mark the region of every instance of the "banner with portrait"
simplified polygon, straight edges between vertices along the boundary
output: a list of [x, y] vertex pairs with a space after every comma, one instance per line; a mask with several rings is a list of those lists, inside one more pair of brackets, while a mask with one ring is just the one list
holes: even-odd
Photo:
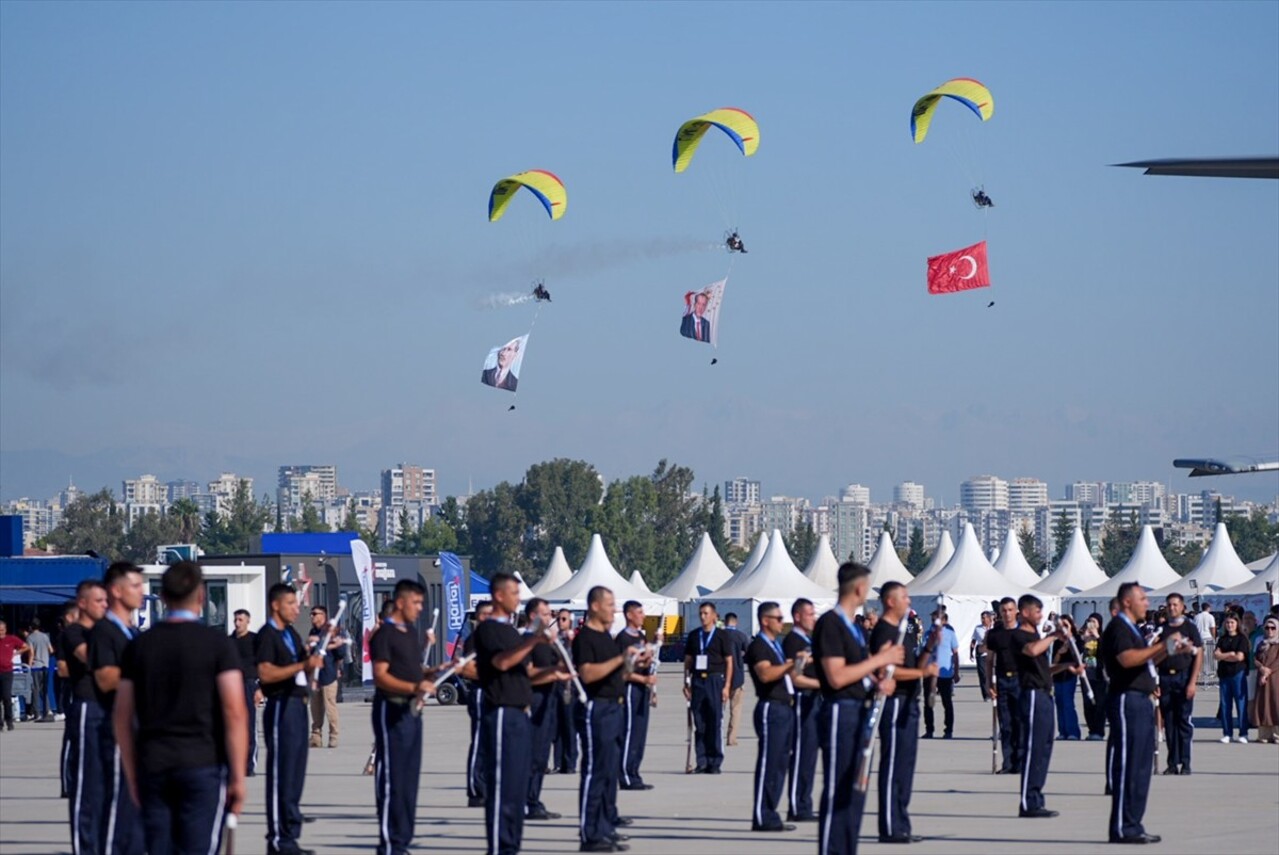
[[485, 385], [514, 392], [516, 391], [529, 335], [525, 334], [506, 343], [492, 348], [485, 359], [482, 372], [481, 382]]
[[717, 339], [719, 328], [719, 314], [722, 304], [727, 280], [723, 279], [695, 291], [687, 291], [684, 296], [684, 312], [681, 324], [680, 333], [683, 337], [717, 346]]

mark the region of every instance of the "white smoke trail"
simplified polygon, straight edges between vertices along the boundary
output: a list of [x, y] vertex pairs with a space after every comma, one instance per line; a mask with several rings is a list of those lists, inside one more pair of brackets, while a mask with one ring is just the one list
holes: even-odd
[[639, 240], [619, 238], [569, 246], [552, 246], [537, 254], [531, 265], [543, 275], [559, 277], [592, 273], [638, 261], [651, 260], [693, 253], [725, 250], [724, 244], [701, 239], [668, 237]]
[[487, 295], [480, 298], [476, 301], [477, 307], [483, 309], [496, 309], [514, 306], [533, 301], [535, 299], [532, 293], [505, 292]]

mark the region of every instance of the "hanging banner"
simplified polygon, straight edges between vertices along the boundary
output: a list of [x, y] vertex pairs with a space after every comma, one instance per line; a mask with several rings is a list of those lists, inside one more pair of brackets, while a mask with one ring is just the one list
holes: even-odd
[[445, 657], [452, 659], [466, 617], [465, 591], [463, 585], [464, 570], [458, 556], [450, 552], [441, 552], [439, 556], [441, 567], [445, 606], [444, 611], [446, 620]]
[[708, 285], [697, 291], [686, 292], [684, 296], [684, 312], [681, 324], [680, 333], [683, 337], [717, 346], [717, 338], [719, 329], [718, 316], [723, 300], [726, 279]]
[[351, 552], [358, 583], [360, 585], [362, 604], [362, 680], [366, 682], [373, 680], [373, 673], [369, 642], [376, 625], [376, 610], [374, 586], [374, 569], [370, 549], [359, 539], [353, 539], [351, 543]]

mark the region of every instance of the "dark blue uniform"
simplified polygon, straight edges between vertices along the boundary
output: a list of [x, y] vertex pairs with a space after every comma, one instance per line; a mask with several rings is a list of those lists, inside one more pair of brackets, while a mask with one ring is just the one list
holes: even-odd
[[77, 623], [66, 626], [61, 639], [67, 662], [69, 696], [65, 724], [70, 738], [67, 760], [68, 805], [73, 853], [77, 855], [95, 855], [99, 850], [100, 828], [107, 795], [104, 789], [105, 773], [102, 767], [98, 740], [102, 722], [102, 710], [95, 697], [92, 672], [74, 653], [77, 648], [87, 644], [88, 629]]
[[[879, 725], [880, 759], [878, 774], [878, 834], [881, 839], [911, 837], [912, 829], [908, 808], [911, 799], [916, 763], [920, 715], [919, 698], [921, 681], [917, 679], [898, 683], [894, 694], [886, 700]], [[881, 617], [872, 631], [869, 641], [870, 652], [874, 654], [887, 645], [897, 643], [899, 627]], [[902, 667], [911, 669], [918, 668], [919, 634], [917, 626], [912, 620], [904, 640], [905, 656]]]
[[[620, 788], [633, 790], [648, 789], [639, 772], [645, 751], [650, 717], [650, 704], [651, 690], [649, 686], [627, 681], [623, 690], [623, 726], [620, 775]], [[620, 653], [631, 647], [646, 644], [643, 632], [632, 630], [628, 625], [615, 638]]]
[[722, 731], [723, 697], [728, 663], [733, 657], [733, 644], [727, 633], [714, 629], [708, 632], [700, 627], [689, 633], [686, 642], [686, 668], [690, 681], [691, 697], [690, 701], [695, 733], [696, 772], [718, 773], [723, 761]]
[[480, 738], [483, 763], [483, 776], [487, 793], [485, 805], [485, 824], [489, 855], [512, 855], [520, 850], [531, 767], [531, 726], [528, 713], [532, 700], [532, 691], [525, 662], [501, 672], [493, 666], [493, 658], [505, 651], [520, 646], [524, 640], [512, 624], [492, 617], [478, 625], [473, 635], [480, 689], [483, 696]]
[[[261, 682], [261, 688], [266, 698], [264, 717], [264, 735], [267, 745], [266, 808], [268, 855], [293, 855], [298, 852], [302, 823], [300, 803], [307, 768], [309, 722], [307, 709], [308, 675], [302, 670], [300, 683], [294, 676], [275, 683]], [[269, 620], [258, 633], [257, 661], [283, 667], [305, 660], [307, 651], [301, 638], [291, 626], [281, 629]]]
[[780, 642], [761, 633], [750, 642], [743, 657], [745, 669], [749, 671], [757, 697], [754, 715], [754, 726], [759, 742], [755, 769], [752, 808], [752, 831], [768, 831], [780, 829], [783, 824], [777, 809], [785, 782], [794, 724], [793, 702], [794, 688], [789, 675], [769, 682], [763, 681], [755, 671], [756, 664], [778, 665], [786, 661]]
[[999, 721], [1002, 761], [1000, 773], [1020, 773], [1022, 766], [1022, 743], [1020, 707], [1021, 685], [1011, 641], [1011, 630], [999, 625], [988, 630], [985, 642], [993, 669], [993, 679], [997, 692], [997, 710]]
[[258, 688], [257, 663], [256, 653], [257, 633], [247, 632], [242, 637], [234, 633], [230, 637], [240, 658], [240, 669], [243, 677], [245, 699], [248, 715], [248, 749], [246, 774], [251, 776], [255, 775], [257, 764], [257, 706], [255, 702], [255, 694]]
[[869, 711], [867, 705], [873, 683], [869, 678], [839, 689], [829, 685], [821, 660], [826, 657], [841, 657], [850, 665], [868, 658], [867, 641], [862, 630], [836, 606], [819, 619], [814, 630], [813, 648], [823, 700], [819, 723], [819, 736], [823, 758], [824, 783], [819, 812], [818, 855], [851, 855], [857, 851], [857, 842], [865, 804], [865, 794], [857, 791], [856, 780]]
[[[788, 821], [808, 821], [817, 819], [811, 802], [818, 757], [818, 739], [817, 724], [821, 703], [821, 695], [818, 690], [796, 689], [792, 730], [792, 740], [789, 754]], [[811, 639], [799, 629], [792, 629], [782, 641], [783, 653], [787, 659], [796, 659], [801, 651], [811, 651]], [[802, 673], [808, 678], [817, 679], [817, 663], [811, 660]]]
[[[407, 855], [413, 839], [422, 754], [422, 718], [413, 712], [417, 696], [387, 692], [379, 688], [375, 693], [372, 708], [372, 722], [375, 739], [375, 793], [379, 831], [377, 855]], [[370, 657], [373, 662], [387, 662], [389, 675], [415, 685], [423, 676], [421, 662], [422, 640], [414, 628], [386, 619], [370, 640]]]
[[1019, 712], [1021, 721], [1023, 768], [1021, 779], [1020, 816], [1032, 815], [1045, 810], [1043, 791], [1051, 758], [1055, 729], [1054, 705], [1052, 697], [1052, 682], [1047, 650], [1035, 657], [1026, 656], [1023, 651], [1025, 646], [1039, 640], [1039, 633], [1019, 627], [1010, 634], [1021, 685]]
[[[620, 665], [601, 679], [591, 683], [583, 682], [588, 701], [578, 706], [577, 724], [583, 753], [581, 775], [579, 783], [579, 837], [584, 846], [610, 843], [616, 833], [617, 807], [616, 803], [621, 751], [623, 671]], [[574, 639], [572, 649], [573, 659], [579, 671], [583, 664], [608, 662], [619, 655], [616, 642], [606, 633], [584, 625]]]
[[[1168, 763], [1165, 774], [1189, 774], [1191, 770], [1191, 748], [1194, 731], [1192, 719], [1194, 700], [1187, 695], [1196, 653], [1181, 653], [1166, 658], [1158, 667], [1160, 696], [1159, 703], [1165, 729]], [[1194, 622], [1183, 618], [1180, 624], [1166, 623], [1162, 636], [1163, 642], [1181, 635], [1191, 640], [1198, 651], [1204, 646]]]
[[[128, 793], [113, 729], [112, 717], [116, 692], [101, 692], [95, 682], [93, 686], [99, 711], [86, 717], [88, 721], [96, 720], [98, 765], [105, 779], [102, 784], [103, 805], [98, 833], [100, 850], [108, 855], [133, 855], [143, 852], [144, 840], [141, 815]], [[140, 633], [137, 628], [126, 624], [113, 613], [108, 612], [104, 620], [98, 622], [88, 634], [89, 667], [94, 671], [107, 667], [122, 667], [125, 647]]]
[[[548, 812], [541, 800], [541, 795], [550, 752], [551, 742], [557, 730], [559, 707], [560, 684], [555, 681], [532, 687], [532, 704], [530, 710], [530, 723], [532, 730], [531, 766], [525, 816], [544, 817]], [[538, 670], [558, 666], [560, 659], [554, 648], [545, 643], [534, 648], [529, 658], [534, 669]]]
[[[466, 784], [469, 806], [483, 806], [486, 795], [484, 772], [485, 765], [482, 752], [483, 748], [480, 736], [480, 726], [483, 714], [483, 690], [478, 681], [467, 681], [467, 710], [470, 726], [470, 742], [468, 747]], [[474, 654], [474, 631], [463, 641], [462, 655]]]
[[1108, 833], [1112, 843], [1128, 838], [1139, 838], [1146, 834], [1142, 823], [1148, 798], [1155, 745], [1154, 711], [1150, 698], [1157, 685], [1155, 669], [1151, 661], [1131, 669], [1119, 665], [1118, 656], [1122, 651], [1147, 647], [1142, 633], [1121, 613], [1107, 625], [1101, 640], [1101, 663], [1109, 678], [1108, 707], [1107, 711], [1113, 745], [1110, 759], [1111, 805]]

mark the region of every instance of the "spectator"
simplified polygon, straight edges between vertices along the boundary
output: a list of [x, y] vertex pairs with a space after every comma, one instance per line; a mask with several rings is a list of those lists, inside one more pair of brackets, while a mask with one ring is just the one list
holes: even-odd
[[[1217, 662], [1217, 673], [1219, 684], [1223, 731], [1222, 743], [1236, 742], [1247, 743], [1248, 723], [1246, 713], [1247, 696], [1246, 689], [1246, 677], [1248, 670], [1248, 639], [1240, 633], [1240, 622], [1233, 613], [1224, 618], [1222, 635], [1218, 640], [1214, 658]], [[1233, 718], [1238, 712], [1240, 736], [1234, 737]]]
[[1083, 703], [1086, 724], [1088, 728], [1088, 740], [1093, 741], [1104, 739], [1107, 703], [1105, 673], [1098, 663], [1100, 640], [1103, 622], [1099, 613], [1092, 613], [1087, 619], [1080, 636], [1079, 647], [1084, 660], [1085, 674], [1093, 691], [1093, 701], [1086, 696]]
[[324, 651], [317, 649], [327, 630], [329, 619], [327, 609], [319, 605], [312, 607], [310, 614], [312, 625], [309, 635], [309, 644], [315, 651], [323, 656], [323, 664], [317, 675], [311, 675], [311, 685], [312, 691], [310, 696], [311, 730], [309, 748], [322, 748], [324, 726], [327, 718], [328, 726], [328, 748], [338, 748], [340, 726], [337, 702], [338, 657], [342, 646], [342, 640], [332, 635]]
[[744, 696], [745, 668], [744, 655], [750, 643], [750, 638], [738, 628], [738, 616], [731, 612], [725, 615], [724, 626], [733, 651], [733, 668], [730, 692], [728, 724], [726, 742], [729, 746], [736, 746], [739, 729], [742, 703]]
[[954, 717], [953, 695], [954, 687], [959, 681], [959, 663], [958, 654], [959, 644], [955, 630], [948, 624], [948, 614], [940, 608], [931, 614], [935, 626], [940, 625], [939, 639], [933, 660], [939, 667], [938, 676], [925, 680], [925, 703], [924, 707], [925, 731], [923, 738], [933, 738], [935, 727], [934, 707], [940, 695], [944, 714], [944, 738], [953, 739]]
[[986, 634], [994, 625], [995, 612], [987, 610], [981, 613], [981, 622], [974, 630], [970, 642], [970, 657], [974, 660], [977, 670], [980, 694], [983, 701], [991, 700], [987, 683], [987, 649], [985, 643]]
[[1199, 613], [1195, 617], [1195, 624], [1205, 642], [1209, 639], [1216, 637], [1216, 620], [1212, 613], [1210, 604], [1202, 602]]
[[[1053, 695], [1056, 706], [1059, 740], [1080, 740], [1082, 736], [1075, 700], [1079, 677], [1069, 669], [1073, 666], [1086, 664], [1076, 662], [1069, 643], [1064, 641], [1057, 641], [1052, 659], [1053, 671]], [[1075, 636], [1077, 647], [1080, 641], [1076, 628], [1069, 616], [1063, 616], [1059, 619], [1063, 629]], [[1059, 671], [1056, 666], [1062, 666]]]
[[1250, 717], [1258, 729], [1258, 742], [1279, 743], [1279, 673], [1279, 629], [1279, 617], [1272, 614], [1263, 623], [1263, 637], [1255, 652], [1256, 674], [1256, 684], [1249, 707]]
[[50, 637], [42, 631], [39, 619], [33, 617], [26, 643], [30, 652], [31, 684], [31, 701], [28, 717], [30, 721], [50, 722], [54, 721], [48, 702], [48, 682], [51, 645]]
[[3, 726], [10, 731], [14, 731], [14, 717], [12, 697], [13, 689], [14, 659], [21, 654], [28, 652], [30, 648], [21, 638], [7, 633], [7, 623], [0, 619], [0, 700], [3, 712]]

